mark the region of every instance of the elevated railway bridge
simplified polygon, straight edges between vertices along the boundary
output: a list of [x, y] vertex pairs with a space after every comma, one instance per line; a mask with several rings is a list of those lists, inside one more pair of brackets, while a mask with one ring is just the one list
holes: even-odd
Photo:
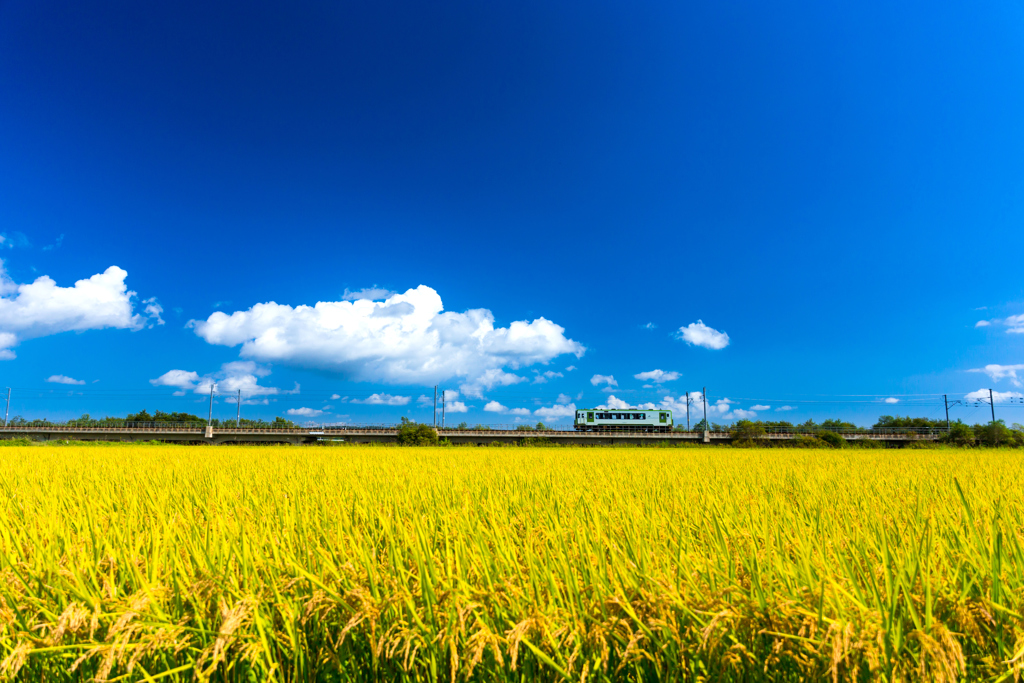
[[[71, 423], [56, 425], [11, 425], [0, 428], [0, 439], [11, 439], [97, 441], [156, 441], [172, 443], [203, 443], [207, 444], [258, 443], [313, 444], [319, 442], [378, 443], [397, 442], [399, 426], [395, 425], [319, 425], [290, 428], [253, 428], [226, 426], [209, 426], [198, 423], [154, 423], [127, 423], [115, 426], [84, 426]], [[625, 430], [584, 432], [551, 430], [525, 431], [509, 424], [480, 429], [437, 428], [439, 437], [455, 444], [488, 445], [495, 442], [516, 443], [526, 439], [544, 439], [553, 443], [581, 445], [638, 445], [662, 443], [725, 444], [733, 442], [734, 436], [728, 432], [699, 432], [675, 431], [664, 433]], [[945, 429], [863, 429], [835, 432], [848, 441], [870, 440], [898, 447], [916, 441], [935, 441], [945, 434]], [[772, 441], [790, 441], [799, 437], [814, 437], [816, 432], [790, 430], [769, 432], [762, 438]]]

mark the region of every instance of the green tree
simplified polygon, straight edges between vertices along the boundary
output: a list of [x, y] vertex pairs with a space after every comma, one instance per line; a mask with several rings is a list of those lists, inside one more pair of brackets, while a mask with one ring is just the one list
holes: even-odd
[[1004, 420], [1000, 419], [992, 422], [982, 427], [975, 427], [975, 431], [982, 443], [989, 446], [994, 446], [1007, 445], [1013, 442], [1013, 433], [1005, 424]]
[[959, 420], [950, 426], [948, 433], [942, 437], [943, 441], [957, 446], [964, 447], [974, 446], [976, 437], [973, 429]]
[[438, 443], [438, 434], [430, 425], [420, 424], [407, 420], [403, 418], [403, 422], [398, 431], [398, 444], [406, 446], [436, 446]]
[[766, 431], [763, 426], [758, 423], [748, 420], [740, 420], [733, 424], [730, 430], [731, 437], [735, 441], [752, 442], [756, 440], [760, 440], [766, 438]]
[[838, 434], [832, 431], [822, 431], [818, 433], [818, 438], [827, 443], [833, 448], [842, 448], [846, 447], [846, 440]]

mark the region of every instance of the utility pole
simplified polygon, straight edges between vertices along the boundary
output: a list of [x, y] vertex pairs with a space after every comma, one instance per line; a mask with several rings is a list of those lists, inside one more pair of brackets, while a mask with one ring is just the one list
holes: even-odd
[[434, 396], [433, 419], [433, 425], [436, 430], [437, 424], [436, 416], [437, 398], [437, 387], [435, 384], [434, 391]]
[[11, 388], [7, 388], [7, 397], [4, 424], [5, 429], [8, 425], [9, 411], [11, 392]]
[[704, 419], [705, 433], [710, 431], [708, 422], [707, 421], [707, 404], [706, 387], [702, 387], [702, 398]]
[[995, 420], [994, 407], [993, 392], [991, 388], [989, 389], [990, 401], [990, 405], [992, 418], [992, 422], [994, 425]]
[[236, 429], [240, 428], [240, 411], [241, 393], [239, 388], [238, 393], [236, 404], [236, 411], [237, 409], [236, 418]]
[[212, 425], [212, 414], [213, 400], [215, 384], [211, 382], [210, 395], [210, 404], [209, 411], [208, 426]]
[[948, 404], [947, 395], [944, 395], [944, 402], [946, 419], [947, 427], [947, 431], [951, 430], [950, 429], [950, 424], [948, 408], [949, 408]]
[[690, 414], [689, 416], [690, 398], [688, 390], [686, 393], [686, 410], [687, 428], [687, 432], [691, 431], [690, 430]]
[[446, 396], [446, 390], [442, 390], [442, 421], [441, 425], [442, 431], [445, 427], [445, 418]]

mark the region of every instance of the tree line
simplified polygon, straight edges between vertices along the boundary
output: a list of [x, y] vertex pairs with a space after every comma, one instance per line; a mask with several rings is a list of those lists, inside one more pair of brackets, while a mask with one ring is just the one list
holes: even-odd
[[[48, 427], [69, 426], [86, 428], [121, 427], [128, 423], [169, 424], [193, 424], [197, 426], [206, 426], [208, 422], [206, 418], [182, 412], [170, 412], [156, 411], [152, 414], [144, 410], [136, 413], [130, 413], [124, 417], [112, 417], [94, 418], [85, 413], [81, 417], [65, 422], [57, 422], [44, 419], [29, 420], [17, 415], [8, 422], [9, 427]], [[272, 421], [260, 419], [223, 420], [216, 418], [209, 422], [213, 427], [260, 429], [273, 429], [298, 428], [298, 424], [279, 416]]]

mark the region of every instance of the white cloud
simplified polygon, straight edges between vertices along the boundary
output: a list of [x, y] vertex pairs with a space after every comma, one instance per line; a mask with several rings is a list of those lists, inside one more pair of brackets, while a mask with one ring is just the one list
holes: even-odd
[[982, 368], [968, 370], [968, 372], [983, 372], [989, 376], [993, 381], [999, 381], [1005, 378], [1009, 378], [1014, 386], [1022, 387], [1022, 378], [1017, 375], [1018, 372], [1024, 371], [1024, 364], [1008, 365], [990, 364]]
[[338, 394], [332, 394], [329, 400], [337, 400], [341, 399], [341, 396]]
[[520, 408], [510, 409], [496, 401], [489, 401], [484, 407], [484, 411], [502, 414], [521, 415], [531, 415], [531, 410], [524, 408]]
[[445, 410], [446, 413], [466, 413], [469, 409], [464, 402], [458, 401], [452, 401], [446, 403]]
[[324, 414], [323, 410], [304, 407], [293, 409], [287, 409], [286, 414], [290, 416], [309, 417], [314, 417]]
[[[998, 404], [1007, 402], [1013, 399], [1024, 399], [1024, 394], [1017, 392], [1003, 392], [993, 391], [991, 396], [994, 403]], [[979, 389], [979, 390], [965, 394], [965, 400], [974, 402], [981, 401], [987, 404], [989, 401], [989, 389]]]
[[143, 301], [145, 314], [150, 317], [154, 324], [160, 325], [164, 325], [165, 321], [160, 317], [164, 310], [155, 297], [152, 297]]
[[696, 323], [692, 323], [685, 327], [681, 327], [678, 331], [676, 336], [687, 343], [713, 350], [719, 350], [725, 348], [730, 342], [728, 335], [705, 325], [700, 319]]
[[556, 403], [566, 405], [572, 402], [572, 397], [566, 394], [560, 393], [556, 399]]
[[648, 323], [641, 325], [641, 329], [649, 330], [653, 330], [657, 328], [656, 324], [652, 322], [648, 322]]
[[376, 285], [359, 290], [352, 291], [347, 288], [343, 292], [342, 301], [366, 300], [373, 301], [385, 300], [397, 293], [387, 289], [377, 287]]
[[736, 419], [753, 419], [757, 417], [757, 413], [752, 410], [748, 410], [740, 409], [736, 408], [731, 411], [731, 418]]
[[623, 410], [632, 408], [631, 404], [612, 395], [609, 395], [606, 400], [605, 404], [597, 406], [598, 409]]
[[894, 404], [898, 403], [900, 399], [892, 397], [890, 397], [883, 400], [887, 404]]
[[424, 406], [428, 406], [433, 404], [433, 397], [425, 395], [420, 395], [417, 399], [417, 404]]
[[79, 380], [63, 375], [52, 375], [45, 380], [46, 382], [70, 385], [83, 385], [87, 383], [83, 380]]
[[771, 406], [769, 405], [763, 405], [759, 404], [757, 405], [751, 406], [750, 410], [755, 411], [765, 411], [770, 410]]
[[975, 327], [987, 327], [996, 324], [1000, 324], [1007, 327], [1006, 333], [1017, 334], [1024, 334], [1024, 314], [1018, 314], [1002, 319], [981, 320], [975, 323]]
[[576, 411], [576, 405], [571, 403], [567, 405], [561, 404], [557, 404], [550, 407], [542, 407], [534, 410], [533, 414], [538, 417], [545, 418], [550, 420], [574, 416]]
[[241, 357], [336, 372], [356, 381], [370, 381], [394, 384], [425, 384], [456, 377], [462, 380], [460, 388], [467, 396], [480, 397], [483, 390], [523, 382], [524, 378], [504, 370], [545, 363], [562, 354], [584, 355], [584, 346], [564, 336], [564, 328], [544, 318], [513, 322], [507, 327], [494, 327], [494, 317], [487, 309], [472, 309], [462, 313], [444, 312], [440, 296], [432, 288], [423, 285], [379, 302], [363, 299], [293, 307], [272, 302], [256, 304], [248, 310], [231, 313], [215, 312], [205, 320], [189, 322], [197, 334], [209, 343], [227, 346], [241, 345]]
[[553, 371], [547, 371], [542, 374], [535, 370], [537, 375], [534, 379], [533, 383], [537, 384], [541, 384], [546, 383], [549, 379], [560, 378], [564, 376], [562, 373]]
[[[29, 284], [17, 284], [9, 276], [0, 260], [0, 360], [9, 360], [15, 358], [13, 347], [25, 340], [71, 331], [79, 332], [107, 328], [138, 330], [154, 323], [161, 323], [158, 310], [154, 320], [146, 315], [134, 313], [133, 298], [137, 295], [125, 285], [126, 271], [114, 265], [102, 273], [78, 281], [71, 287], [59, 287], [53, 279], [44, 275]], [[160, 307], [152, 300], [148, 300], [147, 313]]]
[[408, 405], [412, 397], [406, 396], [392, 395], [385, 393], [375, 393], [364, 399], [352, 399], [351, 402], [360, 404], [373, 405], [400, 406]]
[[643, 381], [648, 381], [657, 384], [677, 380], [681, 374], [673, 371], [668, 372], [656, 369], [651, 371], [643, 372], [634, 375], [634, 378]]
[[300, 393], [300, 387], [297, 382], [292, 390], [283, 390], [279, 388], [260, 385], [258, 380], [272, 373], [268, 368], [251, 361], [236, 361], [223, 364], [218, 372], [200, 376], [197, 372], [174, 369], [149, 382], [153, 385], [171, 387], [178, 389], [173, 395], [181, 396], [190, 391], [196, 394], [209, 394], [212, 385], [216, 384], [215, 393], [237, 400], [237, 392], [241, 392], [243, 403], [265, 403], [266, 401], [253, 401], [254, 397]]
[[782, 412], [795, 410], [798, 409], [794, 406], [784, 405], [774, 409], [778, 412]]
[[565, 369], [566, 372], [571, 372], [577, 369], [576, 366], [572, 365], [568, 366]]
[[590, 383], [594, 386], [598, 386], [601, 384], [605, 384], [611, 387], [616, 387], [619, 385], [612, 375], [605, 376], [600, 374], [596, 374], [591, 378]]

